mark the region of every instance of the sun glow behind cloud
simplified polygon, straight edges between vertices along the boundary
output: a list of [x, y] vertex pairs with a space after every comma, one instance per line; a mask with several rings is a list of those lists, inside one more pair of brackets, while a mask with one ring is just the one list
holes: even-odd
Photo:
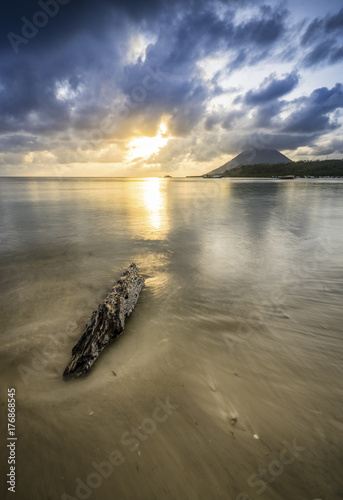
[[[89, 176], [96, 175], [161, 176], [165, 174], [200, 175], [225, 163], [253, 144], [279, 150], [292, 159], [339, 158], [343, 155], [343, 110], [341, 1], [318, 2], [287, 0], [281, 4], [275, 0], [266, 2], [198, 1], [196, 10], [190, 0], [179, 2], [120, 0], [99, 0], [95, 6], [87, 1], [84, 16], [54, 17], [54, 30], [41, 30], [39, 36], [27, 46], [20, 43], [17, 48], [25, 60], [25, 66], [5, 36], [0, 43], [6, 55], [0, 63], [0, 175], [30, 175]], [[10, 31], [18, 21], [18, 4], [33, 18], [35, 7], [30, 9], [23, 0], [8, 3], [3, 21]]]
[[133, 161], [139, 159], [146, 160], [156, 153], [168, 143], [169, 138], [165, 136], [167, 131], [166, 126], [162, 123], [160, 126], [158, 133], [155, 137], [143, 137], [137, 138], [133, 140], [129, 143], [129, 152], [127, 158], [128, 160]]

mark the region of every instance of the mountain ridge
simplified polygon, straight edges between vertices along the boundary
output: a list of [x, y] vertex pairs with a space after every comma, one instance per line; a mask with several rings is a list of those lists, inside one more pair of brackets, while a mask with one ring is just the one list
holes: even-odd
[[262, 149], [252, 148], [243, 151], [231, 160], [219, 167], [207, 173], [206, 175], [212, 175], [221, 174], [228, 170], [238, 167], [242, 165], [268, 164], [293, 163], [290, 159], [278, 151], [271, 149]]
[[229, 170], [222, 174], [225, 177], [240, 177], [259, 178], [257, 177], [269, 178], [283, 176], [306, 177], [336, 177], [343, 178], [343, 159], [328, 159], [326, 160], [316, 160], [296, 161], [291, 163], [269, 164], [261, 164], [243, 165]]

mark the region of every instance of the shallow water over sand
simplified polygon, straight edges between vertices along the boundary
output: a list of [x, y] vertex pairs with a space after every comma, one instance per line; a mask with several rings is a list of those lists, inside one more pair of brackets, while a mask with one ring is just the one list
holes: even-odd
[[[7, 387], [16, 388], [17, 418], [16, 500], [85, 498], [97, 500], [206, 499], [334, 500], [343, 498], [342, 466], [343, 420], [342, 368], [343, 354], [342, 313], [343, 277], [343, 181], [293, 181], [209, 179], [0, 179], [1, 354], [2, 402], [6, 401]], [[104, 352], [87, 378], [65, 381], [60, 377], [92, 311], [131, 261], [137, 263], [147, 282], [123, 336]], [[8, 472], [6, 445], [1, 446], [1, 478]], [[1, 498], [13, 498], [2, 480]]]

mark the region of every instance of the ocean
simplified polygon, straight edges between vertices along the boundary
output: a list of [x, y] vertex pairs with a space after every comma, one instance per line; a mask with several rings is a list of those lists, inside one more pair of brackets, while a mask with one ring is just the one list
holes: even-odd
[[[2, 422], [1, 471], [3, 480], [9, 472], [7, 437], [7, 389], [15, 388], [15, 487], [17, 500], [93, 499], [98, 500], [208, 499], [245, 500], [337, 500], [343, 498], [343, 393], [342, 389], [343, 345], [343, 180], [298, 179], [289, 181], [268, 179], [134, 178], [0, 178], [0, 249]], [[147, 281], [123, 335], [104, 351], [87, 377], [63, 381], [63, 372], [91, 314], [123, 271], [134, 261]], [[4, 479], [0, 498], [14, 498]]]

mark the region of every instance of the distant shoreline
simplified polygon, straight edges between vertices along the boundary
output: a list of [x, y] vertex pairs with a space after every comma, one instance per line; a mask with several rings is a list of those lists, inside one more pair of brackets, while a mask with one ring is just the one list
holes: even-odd
[[[343, 160], [339, 159], [335, 160], [327, 160], [301, 161], [289, 163], [269, 164], [262, 164], [242, 165], [226, 171], [219, 175], [223, 177], [244, 177], [257, 178], [261, 177], [266, 178], [275, 178], [283, 176], [293, 176], [303, 178], [307, 178], [311, 177], [318, 178], [323, 178], [327, 177], [332, 178], [339, 177], [337, 178], [343, 177]], [[214, 176], [205, 173], [206, 178], [213, 178]]]
[[239, 178], [276, 178], [284, 176], [292, 176], [300, 178], [343, 178], [343, 159], [335, 159], [331, 160], [300, 161], [296, 162], [273, 164], [262, 164], [242, 165], [235, 167], [220, 174], [204, 174], [172, 177], [168, 175], [163, 177], [158, 176], [148, 177], [142, 177], [108, 176], [104, 177], [100, 176], [64, 176], [0, 176], [3, 179], [44, 179], [48, 180], [95, 179], [155, 179], [168, 180], [198, 178], [218, 178], [222, 177]]

